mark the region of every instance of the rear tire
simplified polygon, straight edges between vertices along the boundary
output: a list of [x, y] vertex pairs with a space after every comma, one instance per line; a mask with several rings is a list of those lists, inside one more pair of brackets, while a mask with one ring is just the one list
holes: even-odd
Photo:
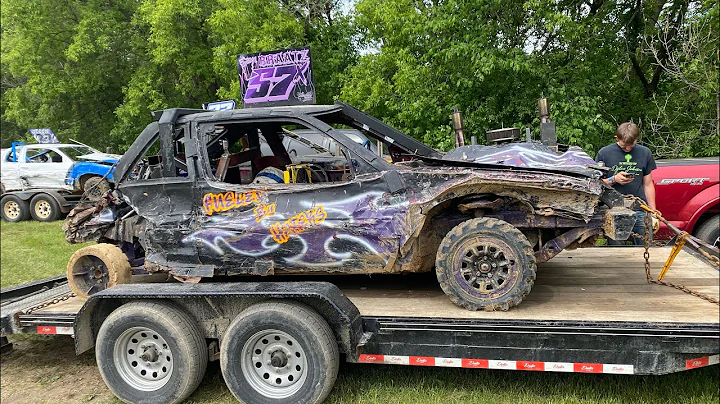
[[696, 237], [716, 247], [720, 247], [720, 215], [714, 215], [702, 224], [696, 231]]
[[255, 404], [304, 403], [320, 403], [327, 397], [337, 377], [339, 362], [339, 350], [333, 331], [322, 317], [310, 307], [300, 303], [278, 302], [267, 302], [254, 305], [240, 313], [230, 325], [220, 341], [220, 356], [222, 373], [228, 387], [235, 397], [242, 402]]
[[440, 286], [455, 304], [470, 310], [504, 311], [519, 304], [532, 288], [536, 274], [536, 259], [531, 245], [525, 236], [517, 228], [502, 220], [491, 218], [478, 218], [465, 221], [454, 228], [444, 237], [439, 247], [436, 259], [436, 273]]
[[96, 358], [98, 367], [105, 382], [112, 392], [123, 401], [129, 403], [179, 403], [195, 391], [202, 379], [207, 367], [208, 353], [206, 342], [195, 320], [183, 311], [164, 302], [136, 301], [123, 305], [111, 313], [103, 323], [99, 330], [96, 342]]
[[43, 194], [41, 193], [33, 197], [30, 203], [30, 212], [34, 220], [42, 222], [51, 222], [59, 219], [61, 213], [59, 204], [53, 197], [47, 194]]
[[0, 213], [3, 219], [9, 222], [18, 222], [26, 220], [30, 217], [30, 211], [28, 202], [23, 200], [15, 195], [7, 195], [1, 198], [0, 206], [2, 204], [2, 210]]
[[72, 291], [78, 296], [83, 298], [118, 284], [129, 283], [131, 278], [131, 267], [126, 255], [115, 245], [104, 243], [82, 247], [72, 255], [67, 266], [67, 278]]

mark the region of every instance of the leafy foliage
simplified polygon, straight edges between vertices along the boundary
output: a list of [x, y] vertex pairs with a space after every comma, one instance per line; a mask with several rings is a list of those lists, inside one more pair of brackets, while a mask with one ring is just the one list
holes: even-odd
[[97, 146], [124, 150], [148, 122], [150, 111], [171, 107], [199, 107], [203, 102], [240, 97], [235, 58], [237, 54], [310, 45], [319, 104], [339, 99], [351, 103], [436, 148], [447, 150], [453, 147], [449, 115], [455, 105], [464, 113], [466, 132], [482, 140], [484, 131], [505, 126], [530, 126], [538, 137], [537, 97], [548, 96], [560, 142], [581, 146], [591, 153], [612, 140], [615, 125], [631, 119], [640, 124], [646, 142], [660, 158], [718, 154], [720, 102], [718, 98], [718, 3], [710, 0], [593, 0], [581, 1], [519, 0], [358, 0], [349, 15], [339, 0], [192, 0], [48, 1], [2, 1], [2, 62], [1, 83], [2, 144], [27, 138], [26, 127], [51, 127], [63, 141], [72, 138]]

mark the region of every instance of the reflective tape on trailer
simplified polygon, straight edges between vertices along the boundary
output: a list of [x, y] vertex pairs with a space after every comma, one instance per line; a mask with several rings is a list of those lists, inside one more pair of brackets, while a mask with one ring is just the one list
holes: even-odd
[[73, 327], [52, 326], [37, 326], [37, 334], [58, 335], [74, 335]]
[[[634, 365], [619, 364], [581, 363], [557, 362], [525, 361], [516, 361], [466, 358], [449, 358], [418, 356], [385, 355], [371, 354], [361, 354], [359, 362], [364, 363], [393, 364], [419, 366], [454, 367], [485, 369], [523, 370], [530, 371], [561, 372], [594, 373], [621, 374], [634, 374]], [[715, 355], [715, 363], [717, 363], [717, 355]]]
[[703, 357], [692, 359], [686, 361], [686, 368], [687, 370], [713, 365], [720, 363], [720, 355], [714, 355]]

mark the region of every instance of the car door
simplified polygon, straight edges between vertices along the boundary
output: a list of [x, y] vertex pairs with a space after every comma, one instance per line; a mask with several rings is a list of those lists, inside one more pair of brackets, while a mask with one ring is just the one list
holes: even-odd
[[65, 179], [72, 163], [67, 156], [62, 155], [57, 148], [45, 145], [27, 146], [24, 149], [24, 158], [19, 166], [19, 176], [22, 178], [29, 188], [35, 188], [58, 189], [66, 188]]
[[[132, 163], [134, 167], [121, 177], [115, 179], [120, 183], [116, 186], [125, 199], [146, 223], [140, 238], [146, 249], [146, 268], [153, 270], [171, 270], [173, 274], [192, 277], [199, 274], [189, 274], [190, 269], [196, 269], [199, 263], [196, 249], [193, 244], [183, 244], [182, 240], [187, 237], [190, 231], [189, 227], [193, 210], [194, 171], [187, 167], [184, 147], [186, 130], [186, 125], [182, 124], [172, 130], [168, 128], [166, 132], [157, 129], [143, 132], [139, 139], [147, 133], [146, 145], [133, 145], [130, 149], [141, 149], [146, 151]], [[168, 155], [164, 155], [162, 147], [172, 148]], [[166, 135], [169, 139], [164, 146], [161, 137]]]
[[[403, 207], [388, 203], [388, 189], [383, 173], [377, 172], [335, 181], [316, 183], [286, 183], [234, 184], [218, 180], [213, 176], [219, 163], [214, 163], [212, 155], [206, 151], [203, 155], [205, 179], [198, 182], [202, 196], [194, 232], [188, 241], [196, 243], [202, 263], [215, 266], [222, 273], [230, 275], [243, 273], [264, 274], [287, 272], [341, 271], [351, 273], [380, 272], [393, 262], [398, 253], [402, 212]], [[261, 133], [272, 147], [272, 134], [280, 131], [266, 131], [275, 124], [286, 123], [311, 125], [307, 122], [271, 120], [257, 122], [257, 129], [250, 122], [238, 125], [250, 133]], [[325, 131], [332, 129], [321, 122], [307, 118], [318, 125], [310, 129], [323, 132], [317, 126], [324, 126]], [[212, 128], [199, 126], [206, 133], [215, 133]], [[295, 164], [287, 164], [288, 171]], [[276, 155], [259, 158], [280, 157]], [[233, 125], [224, 124], [225, 129]], [[240, 137], [229, 134], [229, 138]], [[287, 160], [287, 151], [283, 149]]]

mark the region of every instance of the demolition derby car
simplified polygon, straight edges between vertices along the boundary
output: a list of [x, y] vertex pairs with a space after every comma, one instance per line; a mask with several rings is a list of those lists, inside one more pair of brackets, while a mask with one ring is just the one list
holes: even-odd
[[[69, 215], [65, 224], [66, 238], [73, 243], [93, 241], [100, 243], [80, 249], [69, 259], [67, 276], [73, 291], [82, 297], [130, 280], [131, 275], [160, 273], [184, 282], [199, 282], [206, 278], [239, 275], [277, 275], [318, 273], [367, 274], [436, 271], [439, 284], [454, 303], [471, 310], [506, 310], [520, 303], [530, 291], [536, 277], [536, 264], [549, 260], [564, 249], [593, 245], [598, 236], [627, 240], [636, 218], [620, 194], [603, 184], [592, 159], [578, 149], [560, 154], [538, 143], [513, 143], [502, 146], [462, 146], [444, 155], [348, 105], [341, 103], [328, 106], [273, 107], [214, 112], [174, 108], [154, 113], [155, 120], [145, 128], [118, 163], [114, 174], [114, 188], [98, 200], [81, 202]], [[350, 127], [385, 145], [391, 162], [344, 134]], [[313, 153], [288, 153], [288, 136], [312, 149]], [[333, 142], [309, 141], [303, 133], [320, 134]]]

